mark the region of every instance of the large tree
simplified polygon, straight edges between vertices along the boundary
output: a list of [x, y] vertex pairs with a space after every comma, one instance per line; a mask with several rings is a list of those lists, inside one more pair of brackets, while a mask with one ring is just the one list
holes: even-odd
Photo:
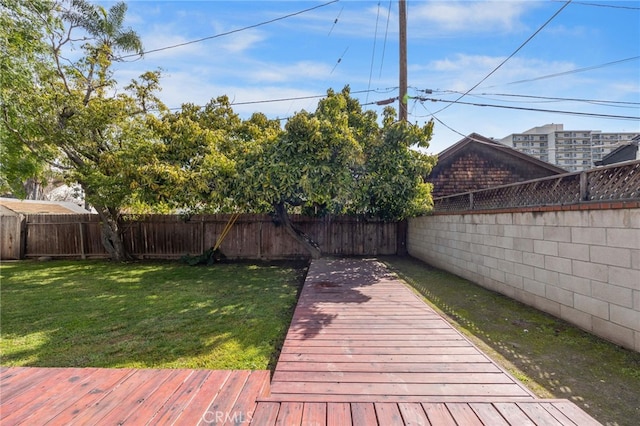
[[296, 228], [290, 218], [290, 213], [363, 215], [390, 220], [398, 220], [426, 212], [431, 207], [430, 190], [424, 179], [434, 162], [434, 158], [414, 148], [427, 148], [433, 124], [418, 126], [392, 120], [393, 110], [387, 109], [381, 127], [374, 111], [364, 111], [347, 87], [340, 92], [329, 91], [313, 113], [302, 111], [294, 115], [282, 128], [278, 120], [270, 120], [258, 113], [244, 121], [234, 112], [227, 97], [220, 96], [203, 107], [185, 104], [180, 111], [166, 113], [149, 121], [154, 131], [153, 141], [146, 146], [150, 155], [142, 155], [148, 160], [135, 186], [142, 201], [159, 211], [222, 212], [238, 211], [271, 213], [290, 235], [304, 245], [313, 258], [323, 253], [314, 241]]
[[19, 192], [18, 184], [26, 178], [36, 177], [49, 167], [61, 172], [69, 183], [80, 183], [88, 202], [99, 213], [103, 226], [103, 243], [112, 258], [120, 260], [127, 257], [123, 242], [119, 219], [122, 210], [132, 199], [131, 187], [140, 159], [138, 155], [149, 132], [146, 122], [146, 106], [153, 90], [158, 89], [158, 74], [148, 73], [131, 86], [132, 94], [118, 92], [112, 66], [123, 53], [143, 53], [140, 38], [132, 29], [123, 27], [127, 4], [120, 2], [107, 9], [84, 0], [53, 1], [41, 0], [8, 0], [3, 3], [1, 33], [6, 54], [2, 60], [2, 97], [1, 112], [3, 145], [1, 156], [4, 182]]
[[328, 91], [327, 97], [320, 101], [315, 113], [299, 112], [287, 121], [283, 133], [272, 132], [257, 143], [243, 145], [246, 149], [236, 159], [236, 173], [230, 196], [238, 204], [270, 210], [291, 236], [304, 245], [313, 258], [321, 256], [321, 248], [310, 238], [295, 227], [288, 216], [293, 212], [316, 214], [355, 214], [391, 220], [398, 220], [424, 213], [431, 208], [430, 189], [424, 181], [436, 159], [413, 148], [427, 148], [431, 136], [432, 122], [422, 127], [402, 122], [395, 122], [391, 119], [392, 109], [387, 110], [381, 128], [374, 111], [364, 111], [358, 101], [350, 96], [350, 89], [346, 87], [340, 92]]

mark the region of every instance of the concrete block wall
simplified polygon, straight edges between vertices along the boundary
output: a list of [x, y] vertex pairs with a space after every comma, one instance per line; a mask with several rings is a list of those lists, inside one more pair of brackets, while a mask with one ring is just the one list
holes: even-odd
[[640, 352], [640, 208], [573, 210], [559, 208], [551, 211], [506, 211], [497, 213], [469, 214], [441, 214], [410, 219], [408, 225], [407, 246], [409, 254], [428, 263], [563, 319], [599, 336], [625, 347]]

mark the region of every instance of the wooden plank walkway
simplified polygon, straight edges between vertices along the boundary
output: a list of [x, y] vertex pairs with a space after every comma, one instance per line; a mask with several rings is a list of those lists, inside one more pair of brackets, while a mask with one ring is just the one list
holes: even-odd
[[43, 424], [54, 425], [157, 425], [174, 424], [187, 425], [210, 424], [249, 424], [253, 417], [257, 399], [269, 393], [269, 371], [244, 371], [144, 369], [49, 368], [3, 367], [0, 371], [0, 423], [4, 426], [24, 424], [29, 425]]
[[272, 380], [270, 401], [333, 402], [416, 402], [479, 401], [507, 399], [530, 400], [535, 398], [529, 390], [503, 370], [450, 325], [380, 263], [355, 259], [323, 259], [312, 263]]
[[490, 359], [434, 311], [417, 295], [379, 262], [360, 259], [320, 259], [312, 262], [272, 380], [270, 396], [260, 398], [252, 425], [300, 425], [305, 424], [328, 425], [394, 425], [417, 424], [430, 425], [583, 425], [600, 424], [567, 400], [538, 400], [529, 390]]

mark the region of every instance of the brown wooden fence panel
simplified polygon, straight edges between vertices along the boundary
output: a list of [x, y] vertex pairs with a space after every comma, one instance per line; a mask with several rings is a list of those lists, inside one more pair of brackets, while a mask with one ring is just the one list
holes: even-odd
[[[187, 218], [175, 215], [149, 215], [127, 218], [122, 221], [124, 243], [130, 254], [139, 259], [175, 259], [187, 255], [197, 255], [214, 246], [230, 219], [230, 215], [198, 215]], [[395, 254], [401, 238], [405, 236], [398, 233], [398, 224], [347, 217], [314, 218], [302, 216], [293, 216], [292, 220], [297, 227], [317, 241], [324, 253], [335, 255], [362, 255]], [[101, 241], [100, 222], [96, 215], [28, 215], [26, 219], [26, 246], [25, 257], [68, 257], [85, 258], [108, 257]], [[268, 215], [243, 214], [239, 216], [219, 248], [229, 259], [268, 259], [308, 257], [306, 250]]]
[[22, 241], [24, 218], [20, 215], [0, 215], [0, 259], [5, 260], [16, 260], [21, 258], [23, 245]]

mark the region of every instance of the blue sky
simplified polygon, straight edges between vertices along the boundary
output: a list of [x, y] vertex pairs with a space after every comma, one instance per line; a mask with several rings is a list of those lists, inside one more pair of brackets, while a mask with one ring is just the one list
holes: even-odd
[[[227, 95], [235, 104], [233, 109], [245, 118], [257, 110], [272, 118], [285, 118], [303, 109], [314, 111], [318, 97], [329, 88], [340, 90], [347, 84], [366, 108], [382, 111], [375, 102], [398, 96], [398, 2], [343, 0], [331, 3], [327, 1], [129, 1], [127, 24], [141, 35], [145, 50], [153, 50], [261, 24], [273, 20], [277, 21], [181, 47], [147, 53], [141, 60], [117, 65], [116, 79], [123, 85], [146, 70], [163, 69], [161, 99], [171, 108], [187, 102], [202, 105], [219, 95]], [[616, 119], [460, 104], [450, 105], [444, 102], [420, 101], [416, 97], [454, 101], [481, 81], [525, 42], [566, 3], [559, 1], [408, 1], [408, 59], [409, 121], [423, 124], [435, 112], [437, 119], [429, 152], [437, 153], [473, 132], [496, 139], [547, 123], [564, 123], [566, 129], [640, 132], [640, 120]], [[640, 1], [587, 0], [570, 3], [543, 29], [471, 93], [462, 98], [462, 102], [640, 118]], [[280, 20], [275, 19], [316, 7], [315, 9]], [[603, 102], [567, 101], [547, 98], [577, 99]], [[286, 101], [253, 103], [281, 99]], [[113, 3], [100, 1], [105, 7]]]

